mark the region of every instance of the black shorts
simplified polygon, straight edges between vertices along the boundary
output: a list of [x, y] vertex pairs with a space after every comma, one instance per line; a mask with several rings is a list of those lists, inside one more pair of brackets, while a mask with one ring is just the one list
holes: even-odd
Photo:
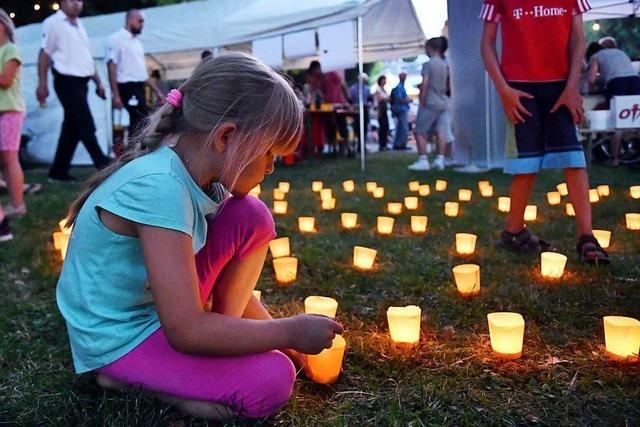
[[521, 98], [521, 103], [533, 115], [524, 117], [525, 123], [514, 124], [507, 118], [507, 131], [504, 172], [511, 174], [523, 174], [536, 173], [542, 169], [565, 168], [577, 168], [586, 167], [585, 157], [582, 146], [577, 137], [577, 132], [570, 112], [564, 105], [554, 113], [550, 112], [566, 85], [565, 80], [555, 82], [509, 82], [510, 86], [518, 90], [531, 94], [534, 98]]
[[623, 77], [615, 78], [611, 80], [607, 83], [606, 90], [606, 95], [608, 100], [612, 100], [610, 99], [615, 96], [640, 95], [640, 76], [629, 76], [627, 77]]

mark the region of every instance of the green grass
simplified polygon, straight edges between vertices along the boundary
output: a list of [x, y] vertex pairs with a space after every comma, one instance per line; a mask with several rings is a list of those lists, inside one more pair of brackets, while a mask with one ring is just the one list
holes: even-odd
[[[338, 317], [345, 324], [348, 347], [343, 373], [336, 384], [322, 387], [300, 377], [290, 403], [274, 418], [262, 421], [268, 425], [527, 425], [638, 425], [640, 421], [640, 364], [619, 365], [604, 358], [602, 315], [615, 314], [640, 318], [640, 233], [624, 229], [624, 212], [640, 212], [640, 202], [628, 198], [628, 185], [640, 183], [638, 172], [596, 167], [591, 171], [592, 184], [611, 183], [614, 195], [594, 205], [594, 225], [612, 230], [612, 268], [599, 270], [580, 265], [576, 259], [574, 223], [560, 208], [547, 206], [544, 193], [563, 180], [559, 172], [544, 173], [538, 180], [532, 202], [539, 205], [539, 218], [530, 228], [559, 247], [569, 258], [565, 277], [554, 282], [540, 278], [537, 259], [508, 254], [493, 247], [505, 217], [496, 210], [496, 197], [507, 193], [509, 178], [498, 171], [475, 176], [445, 172], [411, 173], [405, 169], [412, 157], [395, 154], [371, 157], [366, 175], [360, 172], [356, 160], [316, 161], [279, 170], [263, 184], [263, 201], [271, 205], [271, 189], [281, 180], [292, 181], [289, 215], [276, 217], [278, 235], [291, 237], [292, 250], [301, 263], [297, 282], [289, 287], [277, 287], [269, 255], [259, 285], [264, 301], [276, 316], [300, 313], [304, 297], [313, 294], [332, 296], [339, 301]], [[28, 198], [30, 215], [14, 222], [16, 239], [0, 247], [0, 420], [22, 425], [206, 425], [205, 421], [181, 416], [174, 408], [145, 395], [105, 392], [96, 386], [91, 375], [76, 376], [72, 371], [65, 326], [55, 304], [55, 283], [61, 264], [48, 239], [78, 188], [48, 185], [42, 193]], [[400, 215], [393, 237], [379, 237], [374, 231], [375, 217], [383, 213], [384, 202], [408, 195], [407, 182], [413, 179], [432, 184], [437, 177], [449, 180], [447, 193], [435, 193], [421, 200], [420, 211], [430, 217], [426, 236], [417, 237], [408, 233], [409, 215]], [[526, 318], [524, 355], [521, 360], [506, 362], [492, 359], [485, 314], [500, 310], [518, 311]], [[468, 260], [458, 257], [453, 250], [454, 234], [459, 231], [478, 233], [477, 253], [469, 259], [481, 265], [482, 294], [467, 301], [457, 297], [450, 267]], [[419, 348], [403, 352], [390, 346], [385, 314], [388, 305], [417, 304], [423, 308], [422, 333]], [[354, 243], [379, 249], [375, 272], [358, 272], [350, 266]], [[320, 179], [333, 188], [338, 200], [337, 210], [324, 213], [310, 187], [313, 179]], [[474, 189], [472, 202], [461, 206], [461, 217], [449, 219], [443, 216], [443, 201], [455, 199], [458, 187]], [[361, 228], [347, 233], [339, 230], [340, 211], [359, 211]], [[297, 216], [316, 215], [318, 233], [307, 237], [297, 233]], [[387, 188], [385, 200], [373, 200], [363, 192], [365, 180], [376, 180]], [[479, 198], [476, 181], [485, 178], [496, 186], [493, 199]], [[343, 194], [341, 181], [348, 178], [357, 180], [357, 193]], [[29, 181], [44, 181], [44, 173], [28, 173]]]

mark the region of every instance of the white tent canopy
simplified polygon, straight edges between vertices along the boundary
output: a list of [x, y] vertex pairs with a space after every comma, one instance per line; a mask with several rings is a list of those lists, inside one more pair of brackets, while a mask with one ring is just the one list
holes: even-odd
[[[410, 0], [306, 0], [302, 1], [278, 0], [206, 0], [144, 9], [145, 25], [141, 39], [144, 45], [150, 67], [163, 69], [168, 78], [185, 78], [200, 60], [200, 52], [207, 47], [217, 52], [229, 49], [251, 50], [251, 41], [308, 30], [316, 31], [324, 26], [349, 21], [355, 22], [361, 15], [363, 32], [362, 43], [364, 61], [373, 61], [419, 54], [423, 50], [424, 35]], [[34, 95], [37, 82], [37, 58], [42, 36], [40, 23], [17, 28], [17, 39], [23, 55], [23, 86], [28, 112], [25, 131], [32, 139], [28, 151], [38, 160], [47, 162], [53, 159], [62, 118], [62, 109], [54, 93], [50, 96], [47, 107], [40, 110]], [[88, 17], [82, 19], [89, 35], [98, 70], [106, 84], [106, 68], [103, 62], [106, 38], [124, 25], [124, 12]], [[90, 103], [96, 124], [99, 141], [105, 152], [111, 141], [111, 117], [110, 104], [90, 94]], [[316, 54], [300, 58], [284, 58], [283, 68], [306, 68]], [[89, 163], [88, 155], [81, 145], [74, 158], [74, 163]], [[358, 54], [354, 48], [354, 66]]]
[[592, 9], [585, 14], [583, 18], [586, 22], [587, 21], [622, 18], [633, 16], [640, 17], [640, 0], [589, 0]]

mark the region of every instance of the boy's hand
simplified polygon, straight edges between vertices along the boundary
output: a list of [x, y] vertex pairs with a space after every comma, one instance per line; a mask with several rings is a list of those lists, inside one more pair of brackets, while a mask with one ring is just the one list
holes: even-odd
[[505, 89], [499, 92], [503, 105], [504, 110], [509, 120], [516, 124], [525, 122], [525, 116], [529, 117], [533, 115], [522, 105], [520, 98], [526, 98], [531, 99], [535, 97], [527, 93], [508, 86]]
[[582, 122], [584, 114], [583, 103], [582, 97], [577, 88], [572, 88], [566, 87], [551, 110], [550, 113], [555, 113], [563, 104], [568, 109], [572, 116], [574, 123], [578, 124]]

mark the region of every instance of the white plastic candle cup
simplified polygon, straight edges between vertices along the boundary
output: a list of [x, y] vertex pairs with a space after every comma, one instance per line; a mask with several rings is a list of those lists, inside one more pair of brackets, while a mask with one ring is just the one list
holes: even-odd
[[290, 255], [290, 241], [288, 237], [277, 238], [273, 240], [269, 243], [269, 247], [273, 258], [285, 257]]
[[399, 344], [413, 345], [419, 341], [420, 336], [421, 311], [420, 307], [413, 305], [402, 307], [389, 307], [387, 311], [387, 316], [391, 338], [394, 343]]
[[631, 317], [615, 316], [605, 316], [603, 319], [604, 327], [606, 351], [609, 358], [616, 361], [633, 362], [638, 361], [640, 350], [640, 321]]
[[544, 277], [553, 278], [559, 278], [563, 275], [566, 264], [567, 258], [565, 255], [553, 252], [541, 252], [541, 273]]
[[480, 267], [475, 264], [464, 264], [456, 266], [452, 269], [457, 289], [460, 294], [464, 297], [470, 297], [478, 295], [480, 292]]
[[377, 230], [379, 234], [384, 235], [388, 235], [392, 233], [394, 225], [395, 219], [391, 217], [381, 216], [377, 216]]
[[351, 229], [356, 228], [357, 225], [358, 215], [357, 213], [348, 213], [344, 212], [342, 213], [341, 214], [341, 219], [342, 227], [345, 229]]
[[335, 317], [338, 306], [338, 302], [334, 299], [329, 297], [319, 296], [309, 296], [304, 300], [305, 314], [318, 314], [333, 318]]
[[497, 312], [495, 313], [489, 313], [487, 316], [489, 327], [491, 345], [495, 357], [499, 358], [512, 360], [520, 358], [522, 354], [523, 343], [525, 324], [523, 317], [519, 313], [503, 312]]

